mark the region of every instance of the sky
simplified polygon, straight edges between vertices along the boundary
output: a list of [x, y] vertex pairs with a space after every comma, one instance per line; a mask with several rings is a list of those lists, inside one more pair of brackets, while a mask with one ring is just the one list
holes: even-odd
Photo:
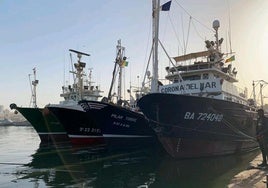
[[[11, 103], [15, 103], [19, 106], [29, 106], [32, 95], [29, 80], [29, 74], [33, 74], [32, 68], [36, 67], [38, 83], [37, 90], [37, 106], [42, 107], [49, 103], [58, 103], [62, 100], [60, 96], [62, 85], [71, 81], [68, 72], [70, 68], [70, 61], [69, 48], [91, 54], [82, 60], [87, 63], [86, 69], [93, 68], [92, 79], [104, 91], [103, 96], [107, 95], [110, 85], [116, 52], [116, 44], [119, 39], [126, 50], [129, 66], [125, 68], [125, 84], [127, 88], [130, 83], [134, 86], [140, 85], [149, 56], [151, 45], [152, 13], [151, 0], [101, 0], [97, 1], [79, 0], [25, 0], [21, 1], [13, 0], [0, 0], [0, 21], [1, 25], [0, 34], [0, 78], [1, 82], [0, 103], [7, 109]], [[179, 0], [173, 0], [170, 11], [160, 13], [160, 30], [159, 37], [167, 52], [172, 57], [187, 53], [205, 50], [204, 40], [213, 40], [212, 23], [216, 18], [221, 24], [219, 31], [220, 36], [224, 38], [223, 52], [235, 52], [235, 61], [231, 63], [238, 71], [239, 86], [242, 88], [247, 87], [250, 95], [252, 90], [252, 80], [263, 80], [268, 81], [268, 21], [268, 0], [262, 0]], [[160, 77], [164, 78], [166, 73], [164, 69], [168, 62], [162, 50], [159, 54], [159, 62]], [[168, 1], [161, 0], [161, 4]]]

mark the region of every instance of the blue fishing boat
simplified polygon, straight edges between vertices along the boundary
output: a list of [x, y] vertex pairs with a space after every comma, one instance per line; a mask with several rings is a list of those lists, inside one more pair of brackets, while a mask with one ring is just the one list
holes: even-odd
[[[234, 56], [229, 57], [225, 54], [221, 52], [221, 46], [223, 39], [219, 39], [218, 32], [220, 25], [220, 21], [216, 20], [212, 24], [215, 32], [215, 41], [205, 41], [206, 51], [196, 52], [172, 58], [175, 62], [172, 66], [166, 67], [167, 74], [165, 78], [170, 82], [167, 84], [162, 84], [158, 79], [158, 67], [157, 48], [158, 42], [154, 42], [154, 47], [152, 89], [150, 93], [144, 96], [138, 101], [138, 105], [148, 120], [150, 125], [155, 131], [160, 141], [167, 152], [174, 158], [184, 158], [207, 157], [230, 154], [241, 152], [249, 151], [258, 147], [255, 137], [255, 130], [257, 114], [256, 111], [256, 106], [253, 100], [247, 97], [247, 90], [240, 89], [234, 84], [238, 82], [236, 77], [237, 72], [230, 62], [234, 61]], [[154, 41], [159, 41], [158, 37], [159, 13], [160, 9], [159, 0], [155, 0], [153, 4], [154, 36]]]

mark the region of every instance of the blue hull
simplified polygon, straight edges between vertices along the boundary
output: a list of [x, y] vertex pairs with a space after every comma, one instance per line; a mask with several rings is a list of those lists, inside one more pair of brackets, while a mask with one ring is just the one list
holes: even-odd
[[152, 128], [150, 128], [148, 122], [142, 114], [120, 106], [108, 103], [99, 102], [95, 101], [80, 101], [79, 103], [89, 116], [94, 113], [94, 119], [101, 130], [104, 140], [108, 147], [116, 148], [131, 147], [138, 147], [151, 146], [159, 142], [158, 141], [156, 135]]
[[64, 127], [72, 143], [78, 145], [82, 145], [87, 146], [99, 144], [104, 144], [111, 148], [123, 148], [151, 146], [159, 143], [156, 135], [153, 129], [149, 127], [148, 122], [142, 114], [116, 105], [105, 103], [93, 101], [80, 101], [79, 104], [82, 108], [79, 110], [69, 108], [55, 107], [47, 107], [57, 117]]
[[101, 130], [96, 122], [94, 116], [96, 115], [92, 114], [87, 114], [86, 112], [80, 111], [74, 109], [58, 107], [47, 107], [57, 118], [61, 123], [64, 127], [72, 144], [79, 145], [89, 145], [87, 146], [94, 145], [103, 144], [104, 142]]
[[184, 95], [166, 94], [157, 93], [153, 94], [149, 94], [143, 97], [138, 101], [138, 105], [145, 116], [149, 119], [150, 125], [156, 132], [161, 143], [168, 153], [175, 158], [188, 158], [231, 154], [250, 150], [258, 147], [255, 137], [256, 123], [256, 112], [248, 106], [232, 102], [209, 98]]

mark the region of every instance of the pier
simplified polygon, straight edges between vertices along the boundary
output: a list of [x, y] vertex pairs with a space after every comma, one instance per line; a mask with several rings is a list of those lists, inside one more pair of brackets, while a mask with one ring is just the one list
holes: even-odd
[[235, 175], [231, 180], [228, 186], [228, 188], [267, 188], [268, 186], [268, 181], [267, 183], [268, 177], [268, 167], [264, 168], [258, 168], [258, 163], [259, 165], [262, 161], [262, 157], [260, 152], [260, 154], [250, 162], [248, 167], [243, 171]]

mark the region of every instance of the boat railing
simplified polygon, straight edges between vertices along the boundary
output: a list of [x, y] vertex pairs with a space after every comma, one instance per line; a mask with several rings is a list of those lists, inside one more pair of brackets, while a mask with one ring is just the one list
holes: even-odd
[[247, 91], [246, 87], [245, 89], [243, 89], [235, 85], [225, 81], [224, 83], [223, 81], [222, 88], [222, 89], [224, 92], [232, 94], [233, 96], [237, 96], [237, 97], [246, 99], [247, 97]]
[[197, 62], [193, 63], [195, 64], [187, 65], [180, 65], [175, 68], [166, 67], [167, 75], [167, 77], [170, 76], [177, 74], [180, 74], [194, 71], [205, 70], [214, 69], [212, 70], [217, 70], [229, 75], [230, 76], [235, 78], [237, 73], [237, 72], [235, 69], [231, 70], [231, 66], [225, 67], [222, 64], [221, 66], [222, 62], [214, 63], [216, 62], [206, 62], [201, 61]]
[[175, 70], [175, 68], [171, 68], [167, 67], [166, 68], [168, 74], [173, 74], [178, 72], [176, 71], [180, 72], [178, 73], [187, 72], [195, 70], [209, 69], [212, 68], [214, 63], [199, 61], [193, 64], [187, 65], [178, 65]]

